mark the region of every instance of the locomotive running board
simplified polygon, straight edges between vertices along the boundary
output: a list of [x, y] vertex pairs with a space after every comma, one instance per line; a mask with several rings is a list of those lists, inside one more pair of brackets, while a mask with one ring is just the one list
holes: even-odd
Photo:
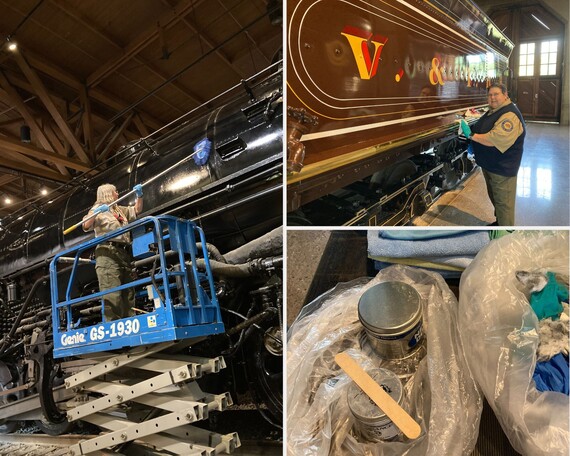
[[165, 450], [175, 454], [210, 455], [232, 452], [241, 445], [237, 432], [223, 435], [196, 428], [190, 424], [208, 418], [210, 410], [223, 411], [233, 403], [228, 393], [214, 395], [203, 392], [196, 381], [201, 375], [214, 374], [226, 367], [223, 357], [208, 358], [178, 355], [156, 358], [151, 357], [157, 350], [143, 350], [139, 347], [131, 353], [127, 352], [117, 356], [108, 355], [106, 359], [99, 358], [99, 363], [75, 375], [66, 381], [67, 387], [75, 389], [78, 394], [75, 400], [69, 403], [68, 420], [75, 421], [80, 419], [106, 429], [106, 433], [72, 446], [69, 451], [72, 456], [88, 454], [136, 440], [160, 450]]

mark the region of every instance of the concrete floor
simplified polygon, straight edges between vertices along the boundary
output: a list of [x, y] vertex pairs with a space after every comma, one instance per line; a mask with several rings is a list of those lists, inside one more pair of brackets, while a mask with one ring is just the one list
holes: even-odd
[[425, 213], [412, 221], [412, 225], [417, 226], [485, 226], [493, 222], [495, 219], [493, 206], [487, 196], [484, 178], [481, 169], [478, 168], [453, 190], [448, 191], [441, 195]]
[[287, 307], [286, 312], [287, 328], [291, 325], [303, 306], [307, 302], [306, 300], [310, 285], [315, 275], [325, 248], [332, 232], [323, 230], [319, 231], [313, 230], [293, 230], [289, 229], [287, 232], [287, 274], [286, 285]]
[[[528, 123], [523, 157], [518, 175], [515, 226], [570, 226], [570, 198], [569, 173], [570, 169], [569, 130], [568, 126], [534, 123]], [[412, 225], [419, 226], [483, 226], [495, 220], [493, 207], [488, 198], [482, 171], [478, 169], [455, 189], [445, 193], [421, 216], [413, 220]]]
[[523, 157], [518, 175], [516, 210], [516, 226], [570, 226], [570, 206], [569, 202], [570, 190], [569, 180], [570, 162], [570, 156], [569, 127], [549, 124], [528, 123]]

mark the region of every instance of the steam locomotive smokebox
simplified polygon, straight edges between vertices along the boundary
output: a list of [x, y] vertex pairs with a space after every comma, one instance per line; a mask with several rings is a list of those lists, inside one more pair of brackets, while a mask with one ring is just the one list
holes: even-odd
[[390, 359], [403, 358], [418, 347], [423, 337], [422, 322], [422, 308], [420, 295], [413, 287], [405, 283], [396, 281], [380, 283], [366, 290], [359, 299], [358, 308], [359, 319], [365, 329], [368, 341], [377, 354], [383, 358]]

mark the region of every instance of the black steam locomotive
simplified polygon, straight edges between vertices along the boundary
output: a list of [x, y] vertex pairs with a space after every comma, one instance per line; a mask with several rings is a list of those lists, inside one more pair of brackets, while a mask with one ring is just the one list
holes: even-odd
[[[282, 419], [282, 214], [282, 68], [279, 62], [148, 137], [124, 146], [96, 173], [86, 173], [67, 184], [68, 191], [53, 199], [2, 219], [0, 230], [0, 432], [12, 432], [24, 421], [34, 421], [45, 433], [58, 434], [70, 430], [64, 406], [71, 398], [61, 399], [55, 392], [72, 372], [68, 358], [54, 359], [50, 296], [49, 261], [59, 252], [87, 242], [93, 236], [80, 229], [64, 234], [67, 228], [80, 222], [96, 199], [97, 186], [112, 182], [121, 194], [161, 173], [161, 177], [144, 186], [144, 216], [168, 215], [194, 221], [206, 234], [216, 293], [226, 331], [181, 349], [181, 353], [205, 357], [223, 356], [228, 367], [216, 376], [202, 379], [205, 388], [229, 390], [234, 403], [257, 410], [276, 430]], [[76, 294], [85, 296], [97, 290], [97, 279], [91, 267], [78, 275]], [[196, 154], [193, 147], [205, 140], [210, 145], [208, 154]], [[151, 274], [143, 264], [138, 274]], [[140, 312], [145, 312], [145, 303], [140, 302]], [[130, 403], [118, 407], [131, 410]]]

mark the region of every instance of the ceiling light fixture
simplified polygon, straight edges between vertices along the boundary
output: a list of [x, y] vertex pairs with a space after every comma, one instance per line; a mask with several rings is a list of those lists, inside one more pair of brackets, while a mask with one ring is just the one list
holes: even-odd
[[8, 50], [13, 52], [17, 50], [18, 46], [16, 42], [12, 40], [12, 35], [9, 35], [5, 38], [6, 42], [6, 46]]
[[4, 200], [5, 204], [11, 204], [12, 202], [11, 198], [7, 197], [6, 196]]
[[22, 143], [30, 143], [31, 141], [31, 131], [29, 126], [27, 125], [22, 125], [20, 128], [20, 138]]
[[542, 21], [536, 16], [535, 15], [531, 13], [531, 15], [533, 18], [535, 20], [541, 25], [547, 29], [548, 30], [550, 30], [550, 27], [549, 27]]
[[42, 196], [43, 194], [44, 196], [48, 194], [48, 190], [44, 188], [42, 188], [40, 192]]

